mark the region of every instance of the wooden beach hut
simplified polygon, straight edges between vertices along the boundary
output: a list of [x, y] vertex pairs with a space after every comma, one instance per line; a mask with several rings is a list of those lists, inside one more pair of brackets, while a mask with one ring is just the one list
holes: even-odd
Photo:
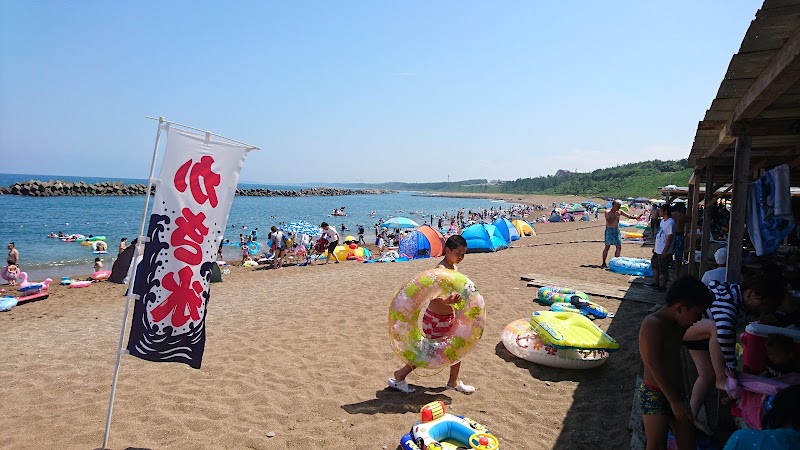
[[[727, 280], [738, 283], [741, 274], [748, 184], [773, 167], [785, 163], [790, 166], [790, 186], [800, 187], [800, 0], [765, 0], [745, 34], [738, 53], [734, 54], [715, 97], [698, 126], [688, 161], [693, 170], [689, 185], [685, 192], [689, 199], [690, 229], [695, 230], [699, 222], [699, 203], [710, 204], [716, 196], [730, 197], [730, 218], [728, 238]], [[705, 272], [709, 251], [710, 231], [709, 208], [705, 208], [701, 239], [701, 254], [698, 267], [693, 254], [697, 244], [696, 233], [692, 232], [687, 248], [690, 252], [689, 272], [697, 275]]]

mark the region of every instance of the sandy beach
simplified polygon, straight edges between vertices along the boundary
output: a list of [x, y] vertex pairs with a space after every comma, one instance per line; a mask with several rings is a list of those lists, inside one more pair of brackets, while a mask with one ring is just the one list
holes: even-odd
[[[537, 293], [519, 277], [532, 272], [626, 287], [630, 277], [599, 269], [602, 242], [569, 242], [602, 239], [603, 222], [537, 224], [538, 236], [523, 238], [499, 253], [468, 254], [459, 269], [471, 278], [486, 299], [488, 318], [484, 337], [463, 360], [461, 378], [478, 389], [470, 396], [443, 389], [448, 373], [412, 375], [407, 380], [419, 390], [409, 395], [386, 388], [386, 380], [402, 363], [391, 351], [387, 336], [387, 309], [396, 290], [419, 272], [435, 265], [438, 260], [426, 259], [404, 263], [360, 264], [353, 262], [265, 271], [234, 267], [223, 283], [213, 284], [207, 320], [208, 333], [202, 370], [194, 370], [185, 365], [149, 363], [132, 357], [123, 357], [109, 448], [393, 449], [418, 417], [419, 408], [430, 401], [443, 400], [451, 411], [484, 423], [500, 439], [501, 449], [620, 449], [629, 447], [628, 423], [635, 378], [640, 366], [637, 348], [638, 327], [651, 305], [594, 297], [617, 316], [595, 322], [622, 344], [603, 367], [583, 371], [555, 369], [520, 360], [507, 352], [498, 338], [505, 325], [544, 307], [531, 302]], [[0, 315], [0, 393], [4, 425], [0, 447], [12, 449], [45, 448], [100, 448], [123, 310], [125, 286], [101, 282], [83, 290], [54, 285], [48, 300], [23, 305]], [[636, 244], [623, 244], [623, 256], [649, 257], [650, 249]], [[534, 203], [548, 203], [538, 196]]]
[[503, 200], [510, 203], [517, 203], [529, 205], [544, 205], [548, 207], [553, 203], [559, 205], [563, 202], [580, 204], [588, 199], [593, 201], [598, 204], [605, 204], [605, 200], [595, 197], [583, 197], [572, 195], [550, 195], [528, 194], [490, 193], [474, 193], [452, 192], [432, 192], [425, 195], [430, 195], [457, 198], [485, 198], [497, 200]]

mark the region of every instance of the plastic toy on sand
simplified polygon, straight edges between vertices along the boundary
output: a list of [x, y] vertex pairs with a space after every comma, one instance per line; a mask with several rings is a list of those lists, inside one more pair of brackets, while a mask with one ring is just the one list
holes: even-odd
[[570, 302], [573, 296], [577, 296], [582, 300], [589, 302], [589, 297], [586, 293], [569, 288], [565, 288], [554, 286], [542, 286], [538, 292], [538, 301], [545, 305], [550, 305], [557, 302]]
[[590, 301], [585, 300], [577, 295], [572, 295], [568, 302], [554, 302], [551, 306], [551, 311], [562, 312], [569, 312], [578, 313], [588, 317], [589, 316], [598, 319], [603, 319], [610, 316], [615, 316], [602, 306]]
[[53, 279], [48, 278], [42, 282], [38, 283], [28, 281], [28, 276], [26, 272], [20, 272], [18, 276], [22, 281], [19, 285], [19, 290], [24, 293], [31, 294], [43, 290], [47, 290], [49, 286]]
[[544, 343], [560, 349], [600, 349], [608, 351], [614, 351], [620, 348], [617, 341], [603, 331], [589, 319], [581, 315], [567, 312], [535, 311], [531, 319], [531, 325], [533, 329]]
[[13, 297], [9, 297], [8, 296], [4, 297], [0, 297], [0, 312], [6, 311], [10, 311], [11, 309], [17, 305], [17, 299]]
[[399, 447], [404, 450], [450, 450], [463, 449], [486, 450], [500, 450], [499, 440], [489, 432], [487, 428], [479, 423], [468, 418], [447, 413], [444, 402], [436, 401], [426, 404], [421, 410], [421, 419], [414, 424], [409, 433], [402, 436]]

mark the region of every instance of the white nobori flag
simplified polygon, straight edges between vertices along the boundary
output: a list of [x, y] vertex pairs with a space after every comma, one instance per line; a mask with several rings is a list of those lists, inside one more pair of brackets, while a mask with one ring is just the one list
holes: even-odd
[[245, 156], [252, 147], [222, 139], [208, 133], [198, 133], [167, 127], [167, 144], [153, 203], [142, 260], [138, 268], [133, 288], [136, 297], [133, 320], [127, 348], [130, 354], [146, 360], [164, 362], [181, 362], [198, 369], [201, 365], [205, 339], [205, 316], [210, 297], [210, 279], [219, 243], [223, 236]]

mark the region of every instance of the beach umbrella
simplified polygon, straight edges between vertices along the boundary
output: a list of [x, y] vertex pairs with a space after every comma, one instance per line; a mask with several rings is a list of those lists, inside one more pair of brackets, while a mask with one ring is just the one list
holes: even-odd
[[639, 197], [635, 199], [636, 202], [645, 203], [647, 203], [651, 201], [649, 198], [645, 197]]
[[411, 228], [415, 228], [419, 227], [419, 224], [412, 220], [408, 218], [402, 217], [395, 217], [390, 219], [389, 219], [380, 225], [381, 227], [388, 228], [398, 229]]
[[305, 234], [311, 236], [318, 236], [322, 234], [322, 230], [318, 227], [317, 227], [306, 221], [299, 221], [295, 222], [291, 222], [280, 227], [281, 230], [299, 234]]

